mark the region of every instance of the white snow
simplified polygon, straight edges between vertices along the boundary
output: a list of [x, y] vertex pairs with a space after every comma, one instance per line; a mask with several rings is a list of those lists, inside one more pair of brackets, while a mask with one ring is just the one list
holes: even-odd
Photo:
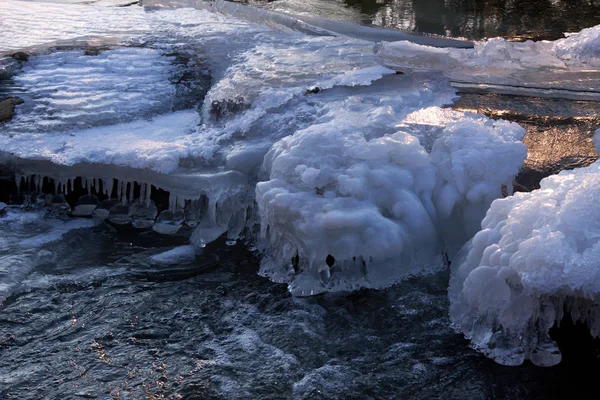
[[[538, 365], [555, 365], [561, 358], [557, 345], [548, 337], [548, 330], [562, 319], [564, 310], [570, 314], [573, 320], [587, 323], [593, 337], [600, 337], [600, 269], [597, 262], [600, 257], [600, 163], [596, 162], [588, 167], [560, 173], [542, 180], [541, 189], [494, 201], [481, 225], [481, 231], [476, 234], [453, 263], [449, 292], [451, 303], [450, 314], [454, 324], [471, 340], [473, 346], [501, 364], [517, 365], [528, 359]], [[596, 131], [596, 144], [600, 132]]]

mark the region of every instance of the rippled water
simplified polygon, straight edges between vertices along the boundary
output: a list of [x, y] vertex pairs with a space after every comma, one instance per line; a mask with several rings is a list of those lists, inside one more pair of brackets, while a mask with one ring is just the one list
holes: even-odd
[[345, 0], [346, 4], [360, 10], [365, 16], [362, 21], [376, 25], [452, 37], [465, 37], [471, 39], [479, 39], [499, 36], [514, 39], [554, 40], [562, 37], [564, 32], [576, 32], [586, 27], [597, 25], [600, 21], [600, 4], [593, 0], [491, 0], [485, 1], [469, 0]]
[[569, 392], [566, 385], [586, 384], [585, 377], [594, 372], [568, 360], [557, 368], [541, 369], [527, 364], [518, 368], [502, 367], [469, 349], [466, 341], [448, 327], [446, 291], [447, 273], [409, 281], [387, 290], [303, 298], [292, 298], [284, 287], [257, 276], [257, 260], [241, 246], [229, 247], [220, 242], [210, 246], [192, 264], [171, 268], [151, 266], [148, 256], [185, 240], [152, 234], [138, 235], [99, 226], [67, 233], [61, 242], [45, 245], [39, 250], [49, 261], [40, 265], [0, 307], [0, 397], [9, 399], [74, 398], [220, 398], [235, 399], [251, 398], [272, 399], [457, 398], [466, 399], [499, 398], [513, 399], [550, 398]]

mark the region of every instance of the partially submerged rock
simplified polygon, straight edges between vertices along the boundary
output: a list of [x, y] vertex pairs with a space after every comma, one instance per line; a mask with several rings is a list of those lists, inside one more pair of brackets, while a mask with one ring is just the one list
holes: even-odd
[[23, 100], [17, 97], [11, 97], [0, 101], [0, 123], [3, 122], [8, 121], [13, 118], [15, 106], [23, 103]]

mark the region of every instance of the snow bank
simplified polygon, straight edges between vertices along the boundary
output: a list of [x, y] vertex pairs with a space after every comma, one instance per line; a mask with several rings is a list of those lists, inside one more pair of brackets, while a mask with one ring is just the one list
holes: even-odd
[[[290, 289], [294, 294], [309, 295], [328, 290], [348, 290], [363, 286], [378, 288], [386, 286], [409, 275], [430, 271], [442, 266], [442, 247], [459, 245], [474, 232], [471, 227], [480, 221], [492, 200], [500, 196], [501, 183], [510, 183], [525, 158], [525, 148], [520, 141], [525, 131], [517, 125], [435, 108], [410, 114], [401, 125], [412, 134], [403, 131], [369, 140], [352, 122], [351, 113], [332, 111], [327, 122], [316, 124], [276, 143], [265, 157], [264, 169], [269, 179], [258, 184], [256, 189], [265, 257], [261, 264], [261, 273], [279, 281], [290, 281]], [[434, 140], [429, 154], [419, 141]], [[430, 127], [436, 123], [441, 125], [436, 133]], [[453, 229], [441, 229], [450, 222]]]
[[[542, 180], [540, 189], [530, 193], [519, 193], [511, 197], [494, 201], [481, 225], [481, 229], [462, 251], [460, 257], [453, 263], [449, 292], [451, 303], [450, 315], [455, 326], [469, 338], [474, 347], [499, 363], [507, 365], [517, 365], [528, 359], [540, 366], [556, 365], [561, 360], [560, 351], [548, 335], [549, 329], [556, 323], [560, 323], [564, 312], [569, 313], [574, 321], [586, 322], [593, 337], [600, 337], [600, 269], [597, 262], [600, 257], [600, 212], [598, 206], [600, 200], [600, 165], [597, 161], [588, 167], [560, 173]], [[600, 134], [596, 131], [596, 144]]]

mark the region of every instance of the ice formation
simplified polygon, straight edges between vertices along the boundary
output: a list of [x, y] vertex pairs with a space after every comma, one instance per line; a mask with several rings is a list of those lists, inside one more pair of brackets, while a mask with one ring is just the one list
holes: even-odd
[[[12, 36], [10, 41], [0, 41], [4, 55], [23, 48], [30, 54], [26, 62], [7, 56], [0, 62], [9, 66], [16, 86], [11, 88], [26, 99], [11, 122], [4, 125], [0, 140], [0, 159], [18, 171], [17, 182], [31, 205], [74, 214], [174, 235], [185, 225], [193, 229], [190, 241], [199, 248], [225, 234], [229, 244], [255, 231], [255, 223], [261, 224], [262, 235], [254, 239], [264, 257], [261, 272], [275, 280], [291, 282], [292, 292], [305, 295], [322, 291], [386, 286], [408, 275], [440, 267], [442, 251], [450, 252], [472, 234], [490, 202], [501, 195], [501, 185], [508, 186], [523, 160], [522, 129], [515, 125], [436, 108], [452, 101], [456, 93], [437, 72], [403, 76], [380, 64], [372, 43], [350, 38], [349, 26], [314, 20], [296, 23], [288, 16], [222, 2], [200, 6], [209, 10], [171, 9], [148, 13], [141, 8], [121, 9], [33, 4], [26, 14], [18, 1], [0, 3], [0, 14], [12, 16], [3, 34]], [[58, 194], [72, 192], [76, 183], [89, 192], [72, 204], [43, 197], [43, 188], [52, 181]], [[184, 108], [175, 104], [180, 86], [197, 84]], [[160, 206], [151, 200], [157, 188], [169, 192], [169, 204]], [[447, 224], [460, 224], [464, 229], [444, 230]], [[49, 22], [57, 18], [62, 22], [58, 30]], [[19, 31], [18, 26], [32, 26], [30, 33]], [[191, 72], [199, 69], [204, 72], [188, 80]]]
[[[593, 337], [600, 337], [600, 269], [597, 264], [600, 254], [600, 216], [597, 205], [600, 200], [600, 163], [596, 162], [588, 167], [560, 173], [542, 180], [541, 189], [494, 201], [481, 225], [481, 229], [467, 245], [453, 264], [449, 292], [451, 303], [450, 314], [454, 324], [469, 338], [474, 347], [501, 364], [517, 365], [528, 359], [537, 365], [546, 366], [557, 364], [561, 359], [560, 350], [547, 333], [554, 324], [559, 324], [565, 312], [571, 315], [572, 320], [586, 323]], [[594, 139], [598, 145], [600, 134], [599, 129]]]
[[[517, 125], [435, 108], [429, 108], [410, 114], [400, 126], [414, 134], [402, 131], [369, 140], [350, 111], [341, 112], [335, 107], [324, 120], [277, 142], [265, 157], [264, 168], [270, 179], [257, 184], [256, 197], [261, 218], [261, 235], [267, 240], [260, 273], [279, 281], [291, 281], [290, 289], [294, 294], [305, 295], [327, 290], [346, 290], [364, 286], [377, 288], [387, 286], [404, 277], [440, 267], [442, 248], [459, 246], [472, 235], [492, 200], [500, 196], [503, 182], [512, 187], [512, 180], [525, 158], [526, 150], [521, 141], [525, 130]], [[433, 141], [428, 153], [419, 140], [425, 143]], [[367, 118], [362, 124], [373, 125]]]
[[[298, 18], [220, 1], [209, 3], [184, 2], [204, 9], [147, 9], [22, 3], [13, 0], [0, 2], [0, 76], [12, 75], [11, 85], [4, 90], [25, 99], [12, 121], [0, 127], [0, 160], [17, 170], [17, 181], [28, 202], [60, 214], [71, 208], [74, 214], [174, 235], [189, 226], [193, 245], [199, 248], [225, 234], [230, 243], [244, 237], [257, 246], [263, 258], [261, 273], [277, 281], [289, 282], [292, 293], [304, 295], [325, 291], [387, 286], [407, 276], [436, 269], [478, 230], [491, 201], [502, 196], [502, 185], [510, 194], [513, 178], [525, 158], [524, 130], [517, 125], [439, 108], [451, 102], [456, 93], [448, 81], [466, 90], [536, 91], [544, 95], [589, 98], [598, 97], [598, 26], [555, 42], [510, 43], [497, 38], [477, 45], [474, 49], [435, 48], [398, 39], [411, 38], [308, 17]], [[56, 193], [70, 194], [76, 183], [90, 192], [68, 205], [63, 197], [46, 199], [43, 188], [53, 182]], [[457, 299], [477, 294], [476, 282], [455, 273], [452, 287]], [[542, 196], [542, 194], [520, 195], [494, 203], [484, 224], [510, 204]], [[497, 233], [479, 234], [471, 245], [492, 246], [501, 242]], [[453, 301], [453, 310], [471, 310], [478, 302], [470, 299]], [[169, 192], [168, 205], [152, 201], [158, 189]], [[189, 247], [164, 255], [167, 259], [192, 256]], [[463, 274], [477, 261], [472, 255], [460, 270]], [[455, 287], [471, 281], [473, 290], [463, 293]], [[428, 44], [453, 47], [459, 45], [442, 39]], [[21, 50], [29, 55], [26, 61], [10, 55]], [[484, 347], [481, 337], [469, 332], [477, 346]], [[486, 318], [499, 322], [501, 317], [485, 311]], [[524, 279], [522, 287], [543, 291]], [[584, 172], [561, 174], [556, 182]], [[494, 344], [513, 336], [497, 334]], [[547, 349], [552, 349], [545, 337], [538, 340]], [[531, 212], [536, 216], [545, 208], [538, 205]], [[485, 280], [484, 269], [472, 277]], [[574, 291], [567, 298], [585, 298]], [[356, 40], [358, 34], [370, 40]]]
[[398, 41], [379, 44], [376, 50], [384, 65], [410, 70], [440, 71], [452, 81], [454, 86], [464, 91], [487, 91], [510, 94], [567, 98], [578, 100], [600, 100], [600, 25], [555, 41], [527, 42], [509, 42], [504, 39], [496, 38], [476, 44], [474, 49], [434, 48], [406, 41]]

